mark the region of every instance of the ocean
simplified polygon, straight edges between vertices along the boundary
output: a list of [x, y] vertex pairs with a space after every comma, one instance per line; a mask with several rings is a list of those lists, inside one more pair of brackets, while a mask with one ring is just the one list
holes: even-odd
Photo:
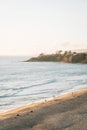
[[85, 88], [87, 88], [87, 64], [72, 64], [68, 63], [48, 62], [22, 62], [28, 59], [30, 58], [28, 57], [9, 57], [1, 56], [0, 59], [0, 112], [4, 112], [21, 106], [34, 103], [37, 102], [47, 100], [54, 97], [55, 96], [61, 95], [69, 92]]

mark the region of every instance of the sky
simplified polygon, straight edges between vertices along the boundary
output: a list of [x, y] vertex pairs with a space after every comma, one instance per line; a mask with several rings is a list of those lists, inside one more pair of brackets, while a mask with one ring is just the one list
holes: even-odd
[[40, 53], [52, 53], [57, 51], [58, 50], [70, 50], [87, 49], [87, 0], [0, 0], [0, 55], [37, 55]]

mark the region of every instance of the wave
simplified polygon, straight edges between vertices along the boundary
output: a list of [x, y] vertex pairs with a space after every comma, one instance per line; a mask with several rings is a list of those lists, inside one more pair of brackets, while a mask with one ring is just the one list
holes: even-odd
[[[40, 86], [41, 87], [42, 86], [51, 84], [56, 82], [55, 78], [54, 80], [48, 80], [47, 82], [36, 84], [30, 85], [32, 86], [27, 86], [15, 88], [7, 88], [1, 89], [8, 92], [0, 96], [0, 98], [6, 98], [15, 97], [16, 95], [19, 96], [17, 94], [22, 91], [27, 89], [35, 87], [39, 87]], [[37, 93], [34, 93], [35, 96], [37, 94], [43, 93], [43, 94], [47, 92], [42, 92], [41, 91]], [[10, 89], [11, 91], [9, 94]], [[32, 95], [33, 95], [33, 94], [29, 94]], [[47, 91], [47, 89], [45, 90]], [[20, 96], [21, 96], [21, 95], [20, 94]]]
[[53, 79], [55, 80], [50, 80], [46, 82], [42, 83], [36, 84], [30, 86], [26, 86], [17, 88], [13, 88], [13, 90], [21, 90], [31, 88], [35, 87], [40, 86], [51, 84], [56, 82], [58, 80]]

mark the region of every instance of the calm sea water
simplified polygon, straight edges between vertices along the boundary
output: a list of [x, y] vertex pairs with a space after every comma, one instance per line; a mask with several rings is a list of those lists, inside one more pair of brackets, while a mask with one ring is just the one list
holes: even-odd
[[30, 104], [35, 102], [51, 98], [54, 96], [60, 95], [66, 93], [76, 90], [84, 88], [87, 88], [87, 64], [69, 64], [65, 63], [49, 62], [21, 62], [27, 59], [29, 58], [27, 57], [0, 57], [0, 112], [5, 111], [18, 107], [22, 106], [26, 104]]

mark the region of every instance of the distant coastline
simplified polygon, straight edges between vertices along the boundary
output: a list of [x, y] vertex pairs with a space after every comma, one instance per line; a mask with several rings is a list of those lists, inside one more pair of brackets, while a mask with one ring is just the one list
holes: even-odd
[[31, 59], [26, 60], [26, 62], [58, 62], [73, 63], [87, 63], [87, 52], [78, 52], [66, 51], [64, 52], [61, 50], [57, 51], [56, 53], [52, 54], [46, 54], [42, 53], [38, 55], [40, 56], [29, 58]]

